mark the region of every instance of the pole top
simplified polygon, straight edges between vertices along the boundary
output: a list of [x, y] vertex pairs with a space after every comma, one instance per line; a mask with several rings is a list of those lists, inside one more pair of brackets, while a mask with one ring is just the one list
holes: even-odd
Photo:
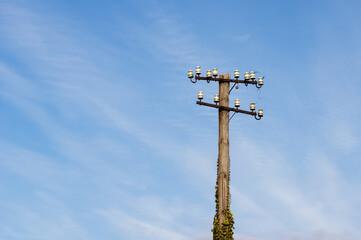
[[230, 79], [230, 74], [228, 73], [224, 74], [223, 72], [220, 76], [219, 74], [219, 78], [228, 79]]

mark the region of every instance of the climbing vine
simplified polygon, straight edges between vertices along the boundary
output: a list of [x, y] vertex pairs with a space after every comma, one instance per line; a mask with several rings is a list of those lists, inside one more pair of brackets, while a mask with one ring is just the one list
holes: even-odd
[[[228, 185], [228, 198], [227, 200], [228, 202], [226, 210], [226, 219], [222, 222], [222, 226], [220, 229], [220, 224], [218, 216], [219, 210], [219, 206], [218, 185], [218, 179], [217, 177], [217, 182], [215, 188], [215, 192], [216, 212], [214, 218], [212, 231], [213, 233], [213, 240], [233, 240], [233, 234], [234, 224], [233, 213], [230, 212], [230, 202], [231, 204], [230, 189]], [[217, 165], [217, 169], [219, 165], [219, 159], [218, 158]], [[230, 165], [230, 160], [229, 163]]]

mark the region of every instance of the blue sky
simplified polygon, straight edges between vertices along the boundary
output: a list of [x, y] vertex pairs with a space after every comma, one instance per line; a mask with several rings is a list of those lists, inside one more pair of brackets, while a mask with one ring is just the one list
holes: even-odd
[[200, 64], [203, 71], [216, 67], [220, 73], [255, 70], [265, 77], [265, 86], [259, 91], [250, 85], [231, 92], [231, 103], [238, 97], [244, 110], [253, 100], [258, 108], [264, 108], [264, 118], [259, 122], [246, 115], [235, 115], [230, 125], [231, 186], [232, 201], [231, 208], [235, 218], [235, 240], [361, 240], [360, 194], [361, 180], [360, 152], [361, 136], [360, 124], [361, 22], [359, 1], [220, 1], [34, 1], [1, 0], [0, 8], [0, 240], [142, 239], [203, 240], [210, 239], [215, 206], [214, 202], [218, 133], [217, 110], [196, 105], [198, 91], [203, 90], [206, 101], [211, 102], [219, 86], [205, 83], [190, 84], [186, 72]]

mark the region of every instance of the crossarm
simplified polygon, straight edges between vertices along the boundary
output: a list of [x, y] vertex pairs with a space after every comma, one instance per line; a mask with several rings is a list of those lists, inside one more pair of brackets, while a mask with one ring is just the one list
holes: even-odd
[[235, 108], [227, 107], [214, 104], [198, 101], [196, 101], [196, 104], [203, 105], [205, 106], [217, 108], [222, 110], [233, 111], [239, 113], [247, 114], [249, 115], [256, 116], [257, 114], [256, 112], [246, 111], [247, 110], [242, 110]]

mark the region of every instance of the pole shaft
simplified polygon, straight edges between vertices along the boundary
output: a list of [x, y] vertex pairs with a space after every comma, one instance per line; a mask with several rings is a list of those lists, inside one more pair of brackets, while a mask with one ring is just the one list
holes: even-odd
[[[228, 199], [229, 175], [230, 171], [229, 166], [229, 112], [224, 109], [219, 109], [219, 142], [218, 146], [219, 154], [219, 165], [217, 171], [217, 178], [219, 201], [219, 206], [218, 217], [220, 224], [221, 229], [223, 221], [227, 219], [226, 214], [227, 206], [229, 202]], [[230, 83], [219, 81], [219, 88], [220, 106], [229, 107], [229, 91]], [[229, 79], [231, 75], [227, 74], [221, 75], [220, 78]]]

